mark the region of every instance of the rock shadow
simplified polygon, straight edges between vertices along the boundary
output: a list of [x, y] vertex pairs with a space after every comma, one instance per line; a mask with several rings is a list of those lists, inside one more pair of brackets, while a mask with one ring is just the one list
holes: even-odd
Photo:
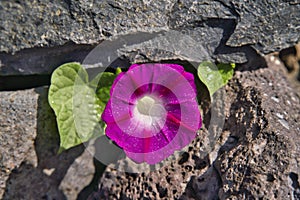
[[7, 180], [5, 193], [2, 199], [51, 199], [62, 200], [67, 198], [59, 187], [60, 184], [67, 172], [70, 166], [78, 156], [82, 154], [84, 150], [84, 146], [80, 145], [70, 149], [58, 155], [57, 153], [59, 146], [59, 137], [54, 114], [49, 105], [47, 100], [48, 90], [44, 88], [39, 88], [35, 90], [39, 95], [38, 103], [37, 126], [37, 134], [34, 146], [37, 159], [37, 166], [33, 166], [32, 164], [28, 164], [25, 160], [19, 167], [14, 169]]

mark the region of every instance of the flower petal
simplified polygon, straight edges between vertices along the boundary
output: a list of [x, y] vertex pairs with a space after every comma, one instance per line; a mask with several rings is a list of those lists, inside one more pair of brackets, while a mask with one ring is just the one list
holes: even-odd
[[103, 121], [107, 124], [106, 133], [109, 138], [117, 143], [125, 151], [126, 155], [138, 163], [145, 162], [150, 164], [154, 164], [161, 161], [171, 155], [175, 150], [179, 150], [185, 146], [196, 136], [196, 132], [201, 126], [201, 118], [196, 99], [196, 88], [193, 75], [185, 71], [182, 66], [174, 64], [146, 64], [133, 64], [126, 73], [121, 73], [114, 82], [111, 91], [111, 97], [102, 115]]

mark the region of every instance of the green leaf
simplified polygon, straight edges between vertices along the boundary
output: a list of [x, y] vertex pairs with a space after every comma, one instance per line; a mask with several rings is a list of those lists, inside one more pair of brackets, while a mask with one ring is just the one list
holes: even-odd
[[123, 70], [119, 67], [117, 67], [116, 71], [116, 75], [119, 75], [122, 71]]
[[230, 64], [219, 63], [221, 64], [217, 64], [218, 69], [222, 77], [223, 81], [223, 85], [226, 85], [231, 78], [233, 77], [235, 65], [234, 63]]
[[207, 61], [201, 62], [198, 68], [198, 76], [199, 78], [207, 87], [211, 96], [219, 89], [223, 86], [227, 84], [228, 80], [232, 78], [234, 70], [235, 65], [233, 64], [218, 64], [217, 67], [214, 63]]
[[[105, 104], [107, 103], [110, 97], [110, 90], [112, 85], [114, 81], [117, 76], [118, 75], [110, 72], [103, 72], [99, 74], [91, 81], [91, 85], [96, 86], [96, 94], [99, 99]], [[118, 71], [117, 72], [118, 74]]]
[[94, 136], [94, 130], [100, 130], [101, 128], [99, 124], [101, 113], [98, 112], [100, 101], [96, 96], [94, 90], [89, 85], [87, 72], [83, 69], [79, 63], [68, 63], [61, 66], [54, 71], [51, 78], [51, 85], [49, 89], [48, 100], [57, 117], [57, 121], [60, 137], [60, 148], [59, 152], [85, 142]]

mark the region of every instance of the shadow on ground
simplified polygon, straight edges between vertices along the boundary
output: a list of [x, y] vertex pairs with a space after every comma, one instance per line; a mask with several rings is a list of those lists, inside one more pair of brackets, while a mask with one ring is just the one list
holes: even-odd
[[[24, 161], [19, 167], [14, 169], [6, 183], [6, 189], [3, 199], [54, 199], [58, 200], [69, 199], [86, 199], [87, 197], [92, 191], [97, 189], [99, 179], [101, 176], [105, 168], [99, 161], [93, 159], [93, 155], [89, 153], [84, 154], [85, 148], [83, 144], [70, 149], [58, 155], [57, 152], [59, 148], [59, 136], [56, 124], [55, 116], [47, 101], [47, 96], [48, 90], [44, 88], [39, 88], [35, 90], [39, 95], [38, 103], [37, 132], [34, 149], [37, 162], [35, 166]], [[71, 168], [75, 169], [74, 168], [86, 165], [93, 165], [88, 168], [82, 168], [78, 170], [71, 170]], [[71, 189], [62, 185], [70, 185]], [[86, 156], [78, 161], [78, 159], [84, 155]], [[84, 180], [85, 184], [76, 186], [76, 184], [82, 184]], [[84, 175], [86, 175], [86, 180]]]

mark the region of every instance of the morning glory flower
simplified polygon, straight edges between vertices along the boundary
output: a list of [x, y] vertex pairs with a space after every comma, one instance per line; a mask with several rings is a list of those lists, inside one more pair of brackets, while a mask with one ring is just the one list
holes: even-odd
[[131, 65], [127, 72], [123, 72], [118, 75], [113, 84], [110, 91], [110, 98], [102, 114], [102, 119], [107, 125], [105, 132], [107, 136], [123, 149], [128, 157], [138, 163], [145, 162], [149, 164], [155, 164], [163, 160], [173, 154], [175, 150], [180, 150], [191, 142], [196, 136], [196, 132], [201, 126], [202, 122], [196, 98], [196, 89], [193, 75], [185, 71], [182, 66], [175, 64], [153, 64], [150, 63], [146, 64], [135, 64]]

